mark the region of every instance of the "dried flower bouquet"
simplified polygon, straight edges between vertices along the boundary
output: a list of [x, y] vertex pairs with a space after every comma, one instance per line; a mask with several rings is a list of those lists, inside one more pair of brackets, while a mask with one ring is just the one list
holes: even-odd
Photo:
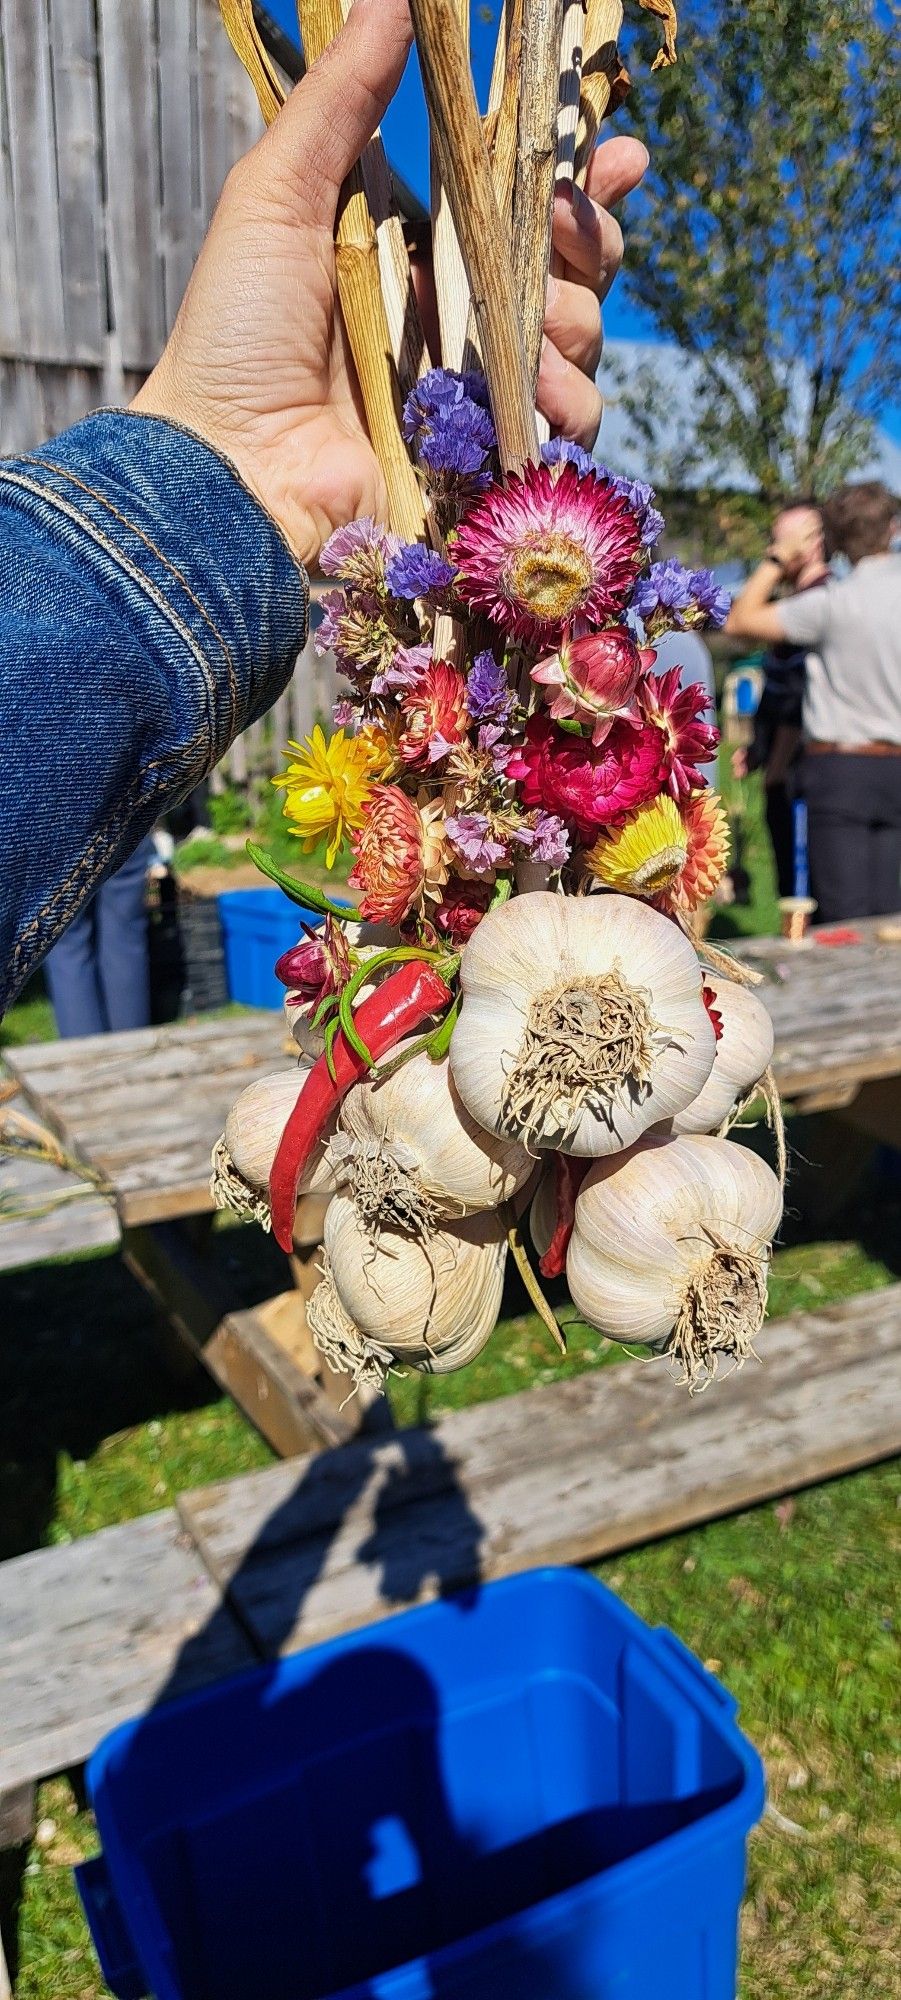
[[[347, 685], [328, 736], [317, 727], [282, 776], [287, 820], [307, 850], [326, 838], [329, 866], [350, 839], [354, 914], [254, 854], [266, 872], [325, 920], [278, 963], [300, 1068], [253, 1085], [237, 1103], [213, 1159], [216, 1200], [258, 1215], [289, 1251], [300, 1193], [328, 1193], [322, 1279], [308, 1306], [309, 1327], [327, 1360], [359, 1381], [379, 1382], [395, 1363], [438, 1373], [462, 1366], [482, 1349], [496, 1326], [508, 1249], [554, 1337], [565, 1344], [519, 1230], [527, 1209], [540, 1273], [566, 1279], [578, 1315], [610, 1338], [672, 1354], [691, 1388], [749, 1352], [765, 1311], [769, 1246], [781, 1216], [781, 1175], [724, 1136], [738, 1109], [762, 1084], [781, 1133], [770, 1074], [772, 1025], [735, 965], [693, 938], [690, 919], [715, 889], [727, 860], [726, 816], [700, 771], [717, 746], [704, 691], [654, 667], [660, 635], [719, 625], [728, 606], [711, 573], [654, 557], [664, 524], [648, 486], [615, 475], [566, 438], [542, 438], [534, 404], [556, 185], [580, 180], [603, 115], [627, 83], [615, 50], [622, 9], [608, 0], [507, 0], [487, 119], [478, 116], [467, 47], [468, 0], [410, 0], [431, 122], [435, 277], [442, 339], [441, 366], [427, 354], [383, 153], [376, 139], [347, 188], [338, 228], [338, 287], [370, 428], [386, 477], [391, 519], [353, 521], [330, 537], [320, 562], [333, 581], [317, 643], [334, 654]], [[280, 93], [243, 0], [222, 0], [230, 31], [272, 116]], [[315, 58], [341, 27], [341, 0], [300, 0], [306, 57]], [[671, 0], [640, 0], [664, 19], [663, 61], [675, 59]]]

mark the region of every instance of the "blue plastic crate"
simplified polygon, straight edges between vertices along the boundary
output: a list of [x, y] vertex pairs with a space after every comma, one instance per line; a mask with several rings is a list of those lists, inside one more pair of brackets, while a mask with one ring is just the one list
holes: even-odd
[[218, 896], [229, 999], [255, 1007], [279, 1009], [283, 1006], [285, 989], [276, 978], [273, 969], [276, 960], [303, 937], [303, 926], [317, 927], [323, 922], [320, 913], [297, 906], [278, 887], [263, 887], [225, 892]]
[[93, 1756], [87, 1774], [104, 1853], [79, 1871], [79, 1883], [108, 1983], [125, 2000], [373, 2000], [661, 2000], [734, 2000], [737, 1920], [744, 1879], [746, 1835], [763, 1808], [761, 1761], [735, 1725], [735, 1702], [667, 1630], [651, 1631], [601, 1584], [574, 1570], [543, 1570], [419, 1609], [169, 1704], [112, 1733]]

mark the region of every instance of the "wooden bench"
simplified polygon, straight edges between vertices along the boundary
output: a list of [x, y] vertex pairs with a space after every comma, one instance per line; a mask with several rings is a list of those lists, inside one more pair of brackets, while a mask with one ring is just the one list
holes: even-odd
[[890, 1455], [901, 1449], [901, 1285], [768, 1325], [760, 1339], [760, 1358], [693, 1400], [673, 1383], [666, 1365], [626, 1363], [448, 1415], [433, 1427], [365, 1440], [184, 1495], [174, 1508], [0, 1565], [0, 1830], [8, 1843], [27, 1836], [35, 1782], [85, 1759], [114, 1723], [184, 1689], [216, 1680], [250, 1662], [323, 1639], [437, 1594], [546, 1562], [584, 1562]]
[[[202, 1249], [203, 1218], [210, 1218], [210, 1151], [241, 1088], [287, 1061], [281, 1019], [267, 1012], [69, 1042], [36, 1045], [7, 1051], [8, 1068], [39, 1116], [72, 1153], [102, 1177], [117, 1216], [126, 1263], [163, 1309], [180, 1339], [235, 1399], [278, 1452], [287, 1455], [347, 1440], [360, 1420], [361, 1401], [342, 1409], [347, 1385], [322, 1368], [306, 1328], [303, 1301], [316, 1277], [309, 1256], [285, 1265], [285, 1291], [252, 1312], [238, 1312]], [[776, 1024], [776, 1076], [785, 1098], [804, 1110], [833, 1109], [842, 1121], [812, 1175], [814, 1204], [826, 1188], [848, 1193], [848, 1172], [860, 1168], [874, 1139], [901, 1143], [901, 1020], [897, 1003], [901, 952], [901, 922], [873, 919], [854, 926], [861, 942], [833, 949], [816, 943], [799, 950], [771, 938], [736, 943], [737, 956], [752, 960], [765, 976], [762, 994]], [[795, 1198], [807, 1205], [799, 1176]]]

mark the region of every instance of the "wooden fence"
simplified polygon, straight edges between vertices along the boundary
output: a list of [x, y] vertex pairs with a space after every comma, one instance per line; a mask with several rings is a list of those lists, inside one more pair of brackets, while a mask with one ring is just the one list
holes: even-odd
[[226, 173], [262, 129], [254, 93], [222, 30], [217, 0], [0, 0], [0, 452], [28, 448], [103, 402], [123, 402], [153, 365], [167, 336]]
[[[100, 405], [125, 403], [154, 364], [168, 335], [226, 173], [263, 129], [254, 92], [223, 31], [217, 0], [0, 0], [0, 455], [27, 450]], [[234, 744], [214, 782], [253, 786], [282, 767], [285, 738], [306, 734], [317, 716], [327, 716], [335, 693], [334, 671], [308, 648], [294, 684], [275, 709]]]

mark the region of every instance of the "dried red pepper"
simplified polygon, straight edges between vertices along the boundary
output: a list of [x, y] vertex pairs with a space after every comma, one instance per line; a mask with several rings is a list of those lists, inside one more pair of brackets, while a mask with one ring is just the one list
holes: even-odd
[[[271, 1171], [269, 1186], [273, 1236], [281, 1248], [290, 1254], [293, 1248], [293, 1229], [300, 1182], [322, 1131], [350, 1087], [367, 1073], [367, 1065], [339, 1031], [332, 1049], [333, 1075], [324, 1054], [318, 1058], [308, 1076], [282, 1134]], [[444, 1010], [453, 998], [449, 986], [433, 967], [420, 959], [400, 965], [355, 1012], [354, 1024], [375, 1062], [421, 1025], [431, 1015]]]
[[540, 1259], [539, 1268], [543, 1276], [550, 1278], [561, 1276], [565, 1272], [566, 1255], [573, 1230], [576, 1198], [592, 1160], [555, 1153], [554, 1158], [554, 1186], [556, 1217], [554, 1234], [546, 1252]]

